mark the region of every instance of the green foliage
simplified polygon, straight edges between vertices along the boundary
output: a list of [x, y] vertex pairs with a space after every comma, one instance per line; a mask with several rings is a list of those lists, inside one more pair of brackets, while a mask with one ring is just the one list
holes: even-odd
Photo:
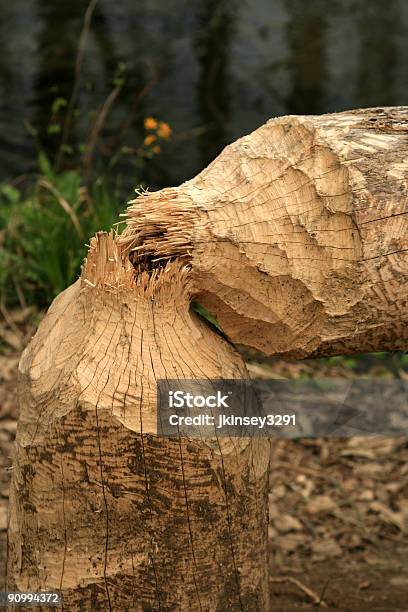
[[67, 101], [66, 99], [61, 97], [56, 97], [52, 103], [51, 112], [53, 115], [58, 113], [61, 109], [63, 109], [67, 107]]
[[220, 331], [221, 331], [221, 329], [217, 320], [215, 316], [197, 301], [193, 300], [191, 304], [192, 309], [200, 316], [205, 319], [214, 327]]
[[50, 135], [60, 134], [61, 132], [61, 127], [60, 125], [56, 123], [51, 123], [53, 124], [49, 124], [47, 128], [47, 133]]
[[56, 173], [45, 155], [41, 152], [38, 159], [40, 175], [26, 193], [10, 185], [0, 186], [0, 292], [4, 303], [11, 305], [16, 304], [18, 292], [29, 303], [45, 306], [61, 291], [77, 279], [86, 250], [86, 243], [98, 230], [108, 230], [117, 222], [120, 211], [119, 198], [101, 177], [86, 188], [79, 171], [63, 171]]
[[391, 374], [396, 376], [401, 371], [408, 372], [408, 354], [398, 351], [393, 353], [381, 352], [354, 355], [352, 356], [335, 356], [328, 358], [324, 358], [320, 359], [321, 362], [330, 366], [338, 366], [346, 369], [358, 375], [363, 375], [364, 373], [375, 369], [378, 376]]
[[[103, 177], [95, 178], [97, 171], [111, 174], [119, 159], [128, 158], [132, 165], [132, 175], [142, 176], [146, 162], [161, 151], [160, 145], [170, 138], [172, 131], [167, 123], [151, 117], [144, 118], [145, 139], [130, 148], [125, 143], [129, 124], [125, 121], [112, 145], [99, 147], [101, 136], [112, 111], [113, 105], [126, 82], [127, 68], [125, 63], [119, 61], [112, 76], [111, 90], [105, 100], [86, 113], [91, 121], [86, 142], [78, 143], [75, 137], [77, 119], [84, 116], [78, 105], [81, 83], [89, 90], [93, 85], [82, 78], [83, 48], [79, 45], [76, 56], [74, 85], [68, 98], [60, 96], [60, 86], [56, 83], [49, 89], [55, 96], [50, 108], [47, 126], [40, 130], [26, 119], [24, 124], [38, 151], [38, 175], [25, 184], [24, 189], [11, 184], [0, 185], [0, 303], [9, 306], [34, 304], [40, 308], [49, 305], [50, 301], [77, 278], [87, 250], [86, 244], [95, 232], [117, 227], [122, 198]], [[85, 40], [89, 32], [90, 20], [85, 19], [81, 39]], [[51, 152], [52, 163], [44, 152], [44, 148]]]

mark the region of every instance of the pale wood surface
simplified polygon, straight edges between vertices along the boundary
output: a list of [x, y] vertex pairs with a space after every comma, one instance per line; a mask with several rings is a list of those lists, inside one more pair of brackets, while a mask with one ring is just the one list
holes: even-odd
[[274, 119], [226, 148], [216, 160], [196, 177], [178, 187], [143, 195], [130, 204], [123, 242], [137, 262], [175, 256], [191, 263], [197, 299], [216, 315], [222, 329], [233, 342], [256, 348], [267, 354], [300, 357], [364, 351], [400, 349], [407, 347], [408, 248], [408, 106], [358, 110], [319, 116], [290, 116]]
[[131, 264], [124, 262], [113, 236], [101, 233], [93, 241], [81, 279], [55, 300], [22, 358], [19, 367], [20, 416], [11, 489], [8, 568], [9, 588], [34, 591], [62, 589], [65, 610], [267, 610], [267, 490], [269, 455], [269, 440], [228, 439], [198, 440], [157, 438], [156, 434], [156, 383], [158, 379], [246, 378], [246, 368], [237, 352], [188, 309], [190, 288], [186, 267], [175, 262], [151, 274], [144, 272], [135, 279]]

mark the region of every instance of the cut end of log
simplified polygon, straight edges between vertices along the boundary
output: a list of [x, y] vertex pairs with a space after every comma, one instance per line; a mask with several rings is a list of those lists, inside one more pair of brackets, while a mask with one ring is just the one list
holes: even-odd
[[189, 196], [174, 188], [168, 188], [156, 193], [142, 192], [137, 199], [131, 201], [126, 215], [127, 227], [119, 238], [119, 243], [123, 251], [124, 257], [128, 256], [136, 267], [142, 267], [151, 270], [163, 265], [170, 260], [190, 260], [194, 241], [194, 228], [197, 223], [198, 217], [195, 204]]

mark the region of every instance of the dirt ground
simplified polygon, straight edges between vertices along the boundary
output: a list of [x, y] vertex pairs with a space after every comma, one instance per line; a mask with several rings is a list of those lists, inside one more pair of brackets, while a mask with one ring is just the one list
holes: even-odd
[[[272, 446], [269, 541], [270, 545], [270, 571], [271, 611], [328, 610], [379, 612], [408, 611], [408, 438], [377, 438], [299, 440], [275, 440]], [[16, 376], [19, 353], [33, 332], [33, 326], [19, 325], [24, 318], [20, 313], [20, 321], [14, 318], [0, 327], [0, 591], [3, 586], [6, 546], [7, 509], [12, 451], [17, 419]], [[289, 364], [280, 361], [260, 362], [252, 359], [249, 368], [253, 377], [296, 377], [308, 370], [321, 375], [351, 375], [346, 372], [316, 363]]]
[[[272, 610], [318, 609], [318, 602], [323, 600], [329, 608], [343, 610], [376, 610], [380, 611], [408, 610], [408, 518], [407, 493], [408, 451], [406, 440], [392, 440], [384, 438], [371, 441], [358, 439], [305, 442], [284, 442], [275, 448], [271, 478], [269, 538]], [[306, 594], [301, 586], [292, 582], [273, 580], [282, 576], [295, 578], [314, 591], [316, 597]]]

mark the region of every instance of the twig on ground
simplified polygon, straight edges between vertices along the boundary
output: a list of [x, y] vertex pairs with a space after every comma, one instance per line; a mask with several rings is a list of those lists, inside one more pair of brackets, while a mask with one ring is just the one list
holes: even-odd
[[18, 282], [13, 278], [13, 282], [16, 292], [20, 305], [23, 309], [27, 308], [27, 303], [23, 292]]
[[290, 576], [286, 576], [282, 577], [270, 578], [270, 582], [275, 583], [282, 583], [289, 582], [297, 587], [310, 598], [313, 603], [323, 608], [327, 608], [327, 605], [316, 592], [311, 589], [295, 578]]
[[21, 334], [21, 331], [16, 324], [15, 324], [6, 307], [4, 304], [0, 303], [0, 312], [8, 325], [16, 334]]

